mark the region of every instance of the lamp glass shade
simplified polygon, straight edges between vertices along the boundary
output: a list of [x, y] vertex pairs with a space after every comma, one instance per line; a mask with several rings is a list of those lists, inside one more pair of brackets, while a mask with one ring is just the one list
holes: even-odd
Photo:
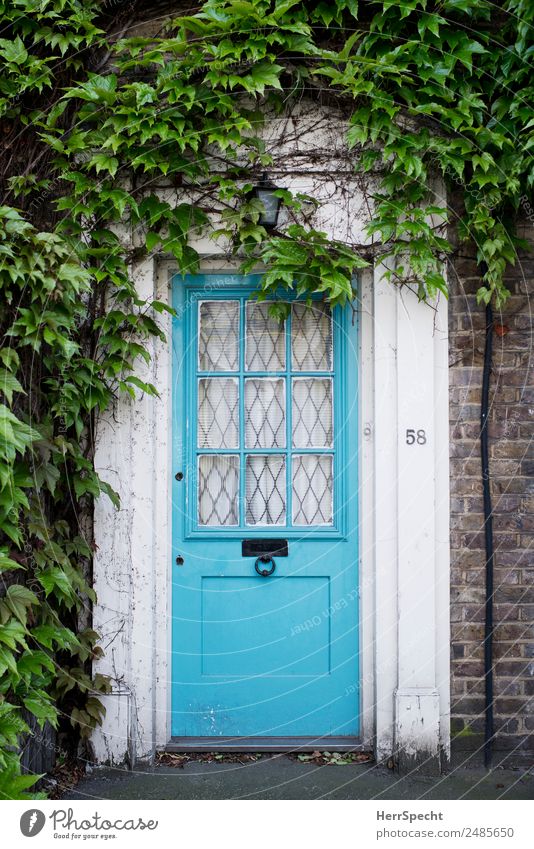
[[260, 224], [267, 228], [272, 228], [276, 226], [280, 207], [281, 199], [274, 194], [276, 187], [260, 186], [256, 186], [256, 195], [263, 205], [264, 211], [260, 216]]

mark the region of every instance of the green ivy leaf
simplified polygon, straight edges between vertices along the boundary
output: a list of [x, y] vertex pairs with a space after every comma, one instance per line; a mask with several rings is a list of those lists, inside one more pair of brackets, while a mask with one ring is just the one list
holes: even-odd
[[[283, 71], [283, 66], [277, 64], [259, 63], [254, 66], [246, 77], [242, 78], [244, 84], [248, 91], [255, 91], [264, 95], [265, 88], [270, 87], [281, 90], [282, 87], [279, 78], [280, 73]], [[252, 84], [246, 82], [252, 79]]]
[[5, 624], [0, 626], [0, 643], [2, 643], [10, 649], [15, 650], [19, 644], [26, 649], [25, 636], [26, 634], [25, 629], [21, 622], [12, 619]]
[[91, 159], [89, 164], [94, 166], [97, 174], [103, 171], [105, 171], [112, 176], [116, 174], [119, 163], [119, 161], [117, 157], [109, 155], [105, 153], [96, 153]]
[[57, 711], [49, 700], [44, 698], [25, 697], [23, 699], [23, 703], [27, 710], [37, 719], [39, 727], [43, 727], [46, 722], [49, 722], [52, 726], [57, 727], [58, 717]]
[[28, 609], [38, 603], [38, 599], [34, 592], [22, 585], [14, 584], [8, 588], [5, 596], [0, 603], [16, 617], [23, 626], [27, 624]]
[[0, 369], [0, 389], [5, 395], [10, 405], [12, 404], [14, 392], [24, 392], [23, 388], [19, 381], [14, 374], [3, 369]]

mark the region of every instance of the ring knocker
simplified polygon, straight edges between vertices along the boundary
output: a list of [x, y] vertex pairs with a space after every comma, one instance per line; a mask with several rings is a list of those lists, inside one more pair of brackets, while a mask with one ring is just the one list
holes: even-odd
[[[255, 569], [258, 574], [263, 577], [267, 577], [273, 574], [275, 570], [276, 566], [274, 559], [271, 555], [265, 554], [257, 558], [255, 562]], [[271, 562], [271, 568], [269, 569], [264, 568], [262, 569], [259, 564], [266, 564]]]

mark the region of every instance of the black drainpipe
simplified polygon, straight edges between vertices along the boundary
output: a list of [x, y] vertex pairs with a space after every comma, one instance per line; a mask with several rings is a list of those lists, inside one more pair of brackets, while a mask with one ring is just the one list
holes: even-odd
[[[493, 326], [493, 313], [491, 305], [487, 303], [485, 313], [485, 342], [481, 399], [480, 442], [483, 489], [485, 546], [485, 626], [484, 649], [485, 706], [484, 765], [489, 769], [492, 761], [492, 746], [494, 731], [493, 704], [494, 700], [493, 687], [493, 632], [494, 554], [492, 508], [490, 486], [488, 434], [489, 392], [492, 361]], [[480, 270], [483, 276], [488, 268], [485, 263], [480, 263]]]

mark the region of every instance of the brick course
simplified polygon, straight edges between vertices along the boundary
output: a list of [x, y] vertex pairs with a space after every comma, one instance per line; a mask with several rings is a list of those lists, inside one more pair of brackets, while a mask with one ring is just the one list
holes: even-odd
[[[520, 766], [534, 762], [534, 551], [534, 457], [533, 444], [534, 384], [532, 346], [532, 310], [534, 291], [534, 266], [531, 254], [522, 256], [506, 278], [512, 294], [502, 312], [495, 311], [494, 323], [501, 326], [493, 336], [494, 349], [490, 396], [490, 467], [495, 539], [494, 652], [495, 731], [494, 762]], [[484, 727], [484, 693], [483, 662], [485, 557], [479, 436], [481, 383], [484, 343], [484, 306], [477, 306], [475, 294], [480, 282], [474, 252], [460, 244], [450, 270], [450, 320], [451, 556], [451, 676], [453, 752], [480, 759]], [[534, 225], [524, 224], [522, 236], [534, 243]]]

